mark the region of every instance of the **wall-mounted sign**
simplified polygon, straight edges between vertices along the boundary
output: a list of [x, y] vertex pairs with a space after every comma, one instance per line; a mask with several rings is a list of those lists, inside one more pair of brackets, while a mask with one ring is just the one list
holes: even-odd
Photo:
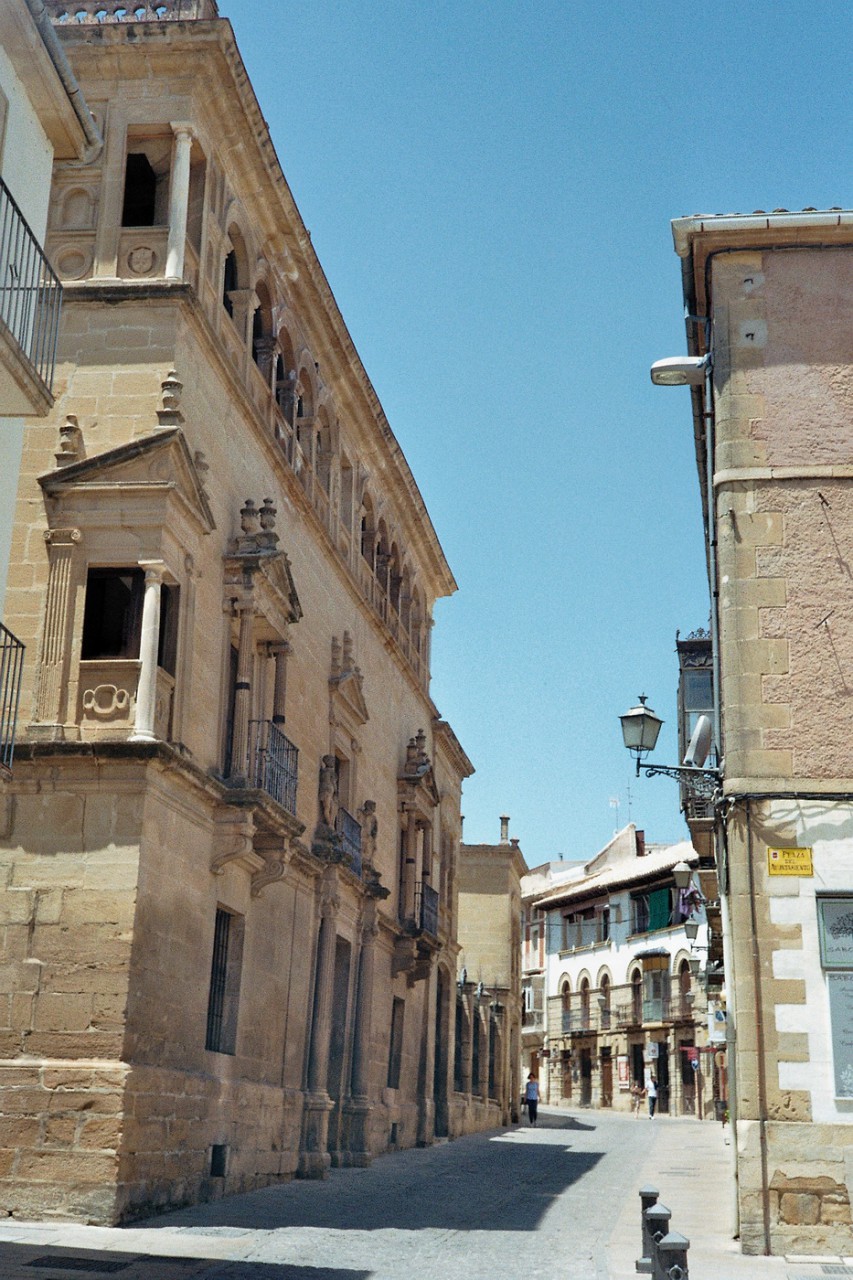
[[836, 1098], [853, 1098], [853, 972], [845, 973], [832, 973], [828, 975], [829, 996]]
[[812, 848], [768, 848], [768, 874], [773, 875], [785, 875], [809, 877], [813, 877]]
[[644, 1047], [644, 1062], [653, 1062], [657, 1061], [659, 1049], [658, 1042], [654, 1041], [648, 1041]]
[[631, 1086], [629, 1063], [629, 1059], [627, 1055], [617, 1055], [617, 1063], [618, 1083], [620, 1091], [629, 1091]]
[[853, 969], [853, 897], [822, 897], [817, 899], [821, 963], [825, 969]]

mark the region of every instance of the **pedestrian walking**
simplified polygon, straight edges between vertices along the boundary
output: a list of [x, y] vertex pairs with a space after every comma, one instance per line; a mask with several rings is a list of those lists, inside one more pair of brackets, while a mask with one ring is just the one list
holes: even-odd
[[643, 1100], [645, 1096], [645, 1090], [642, 1084], [635, 1080], [631, 1088], [631, 1094], [632, 1098], [631, 1107], [632, 1112], [635, 1118], [639, 1118], [641, 1112]]
[[647, 1092], [649, 1113], [649, 1117], [654, 1118], [658, 1094], [656, 1081], [654, 1076], [650, 1074], [648, 1079], [647, 1088]]
[[528, 1111], [529, 1121], [530, 1125], [535, 1127], [537, 1118], [539, 1095], [539, 1088], [538, 1081], [531, 1073], [528, 1077], [525, 1088], [524, 1100]]

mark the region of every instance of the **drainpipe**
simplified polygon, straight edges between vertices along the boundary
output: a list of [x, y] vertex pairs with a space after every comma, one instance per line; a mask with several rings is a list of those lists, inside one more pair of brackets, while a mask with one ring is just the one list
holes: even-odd
[[42, 0], [25, 0], [26, 5], [45, 45], [85, 136], [86, 146], [81, 159], [82, 163], [87, 164], [95, 160], [103, 147], [103, 139], [92, 117], [82, 92]]

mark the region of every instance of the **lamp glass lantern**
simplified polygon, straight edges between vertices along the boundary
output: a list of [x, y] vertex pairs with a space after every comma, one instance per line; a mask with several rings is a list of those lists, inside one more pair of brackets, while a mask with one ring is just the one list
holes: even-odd
[[686, 862], [682, 861], [674, 866], [672, 872], [675, 884], [678, 889], [686, 889], [691, 885], [692, 869]]
[[638, 767], [641, 757], [652, 751], [656, 745], [663, 722], [652, 709], [646, 705], [646, 695], [640, 695], [638, 704], [620, 717], [624, 744], [629, 751], [636, 756]]

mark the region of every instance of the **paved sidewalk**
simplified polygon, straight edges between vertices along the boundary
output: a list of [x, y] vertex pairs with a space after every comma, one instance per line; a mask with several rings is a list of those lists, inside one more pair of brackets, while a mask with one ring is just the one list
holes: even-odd
[[690, 1239], [688, 1259], [691, 1280], [787, 1280], [794, 1276], [808, 1278], [825, 1275], [818, 1266], [795, 1265], [782, 1258], [744, 1256], [731, 1234], [734, 1217], [733, 1190], [733, 1161], [729, 1130], [716, 1122], [658, 1116], [650, 1122], [644, 1115], [634, 1123], [646, 1126], [651, 1135], [648, 1155], [636, 1174], [634, 1196], [623, 1201], [607, 1248], [609, 1280], [638, 1280], [634, 1264], [640, 1253], [640, 1216], [639, 1187], [652, 1185], [659, 1191], [659, 1202], [672, 1211], [671, 1228]]
[[123, 1280], [410, 1280], [417, 1275], [464, 1280], [636, 1280], [635, 1261], [640, 1251], [639, 1187], [651, 1183], [672, 1213], [671, 1227], [690, 1239], [689, 1269], [692, 1280], [820, 1280], [829, 1274], [853, 1276], [853, 1258], [791, 1259], [744, 1257], [731, 1237], [731, 1150], [726, 1144], [727, 1131], [716, 1123], [664, 1117], [633, 1119], [612, 1113], [544, 1108], [536, 1129], [524, 1126], [382, 1157], [366, 1170], [335, 1170], [327, 1182], [294, 1182], [184, 1210], [118, 1230], [55, 1222], [22, 1223], [0, 1218], [0, 1280], [67, 1280], [116, 1274]]

